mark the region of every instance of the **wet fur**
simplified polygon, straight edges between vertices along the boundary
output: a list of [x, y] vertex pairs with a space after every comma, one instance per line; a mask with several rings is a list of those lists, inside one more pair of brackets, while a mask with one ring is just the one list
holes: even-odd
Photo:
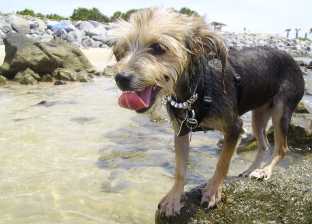
[[[224, 135], [224, 145], [214, 174], [203, 191], [202, 202], [207, 202], [209, 207], [213, 207], [221, 200], [222, 184], [227, 174], [232, 156], [236, 148], [242, 129], [243, 123], [240, 116], [248, 111], [252, 110], [252, 128], [259, 145], [257, 155], [254, 161], [246, 171], [242, 172], [241, 176], [250, 176], [260, 179], [266, 179], [270, 178], [273, 168], [283, 157], [287, 151], [287, 132], [292, 113], [303, 95], [304, 85], [302, 74], [297, 64], [287, 53], [265, 47], [247, 48], [240, 51], [228, 51], [221, 36], [210, 30], [204, 18], [184, 16], [169, 9], [159, 8], [153, 8], [140, 11], [131, 16], [129, 22], [121, 20], [114, 24], [110, 34], [111, 43], [118, 62], [116, 66], [119, 75], [115, 77], [118, 87], [123, 91], [134, 91], [144, 88], [149, 85], [156, 85], [162, 88], [156, 97], [166, 94], [172, 96], [180, 102], [187, 100], [192, 94], [190, 89], [191, 79], [190, 74], [198, 74], [202, 68], [199, 57], [215, 51], [219, 58], [209, 61], [209, 68], [211, 72], [213, 82], [207, 87], [202, 79], [198, 89], [199, 98], [193, 106], [196, 114], [201, 114], [205, 117], [199, 125], [205, 130], [213, 129], [220, 130]], [[189, 151], [189, 135], [177, 137], [181, 120], [185, 115], [185, 109], [174, 109], [168, 106], [168, 113], [172, 120], [172, 124], [175, 132], [174, 141], [176, 156], [175, 182], [172, 188], [166, 196], [162, 198], [159, 205], [161, 214], [168, 217], [179, 213], [184, 201], [184, 189]], [[261, 165], [268, 143], [265, 133], [267, 122], [271, 117], [274, 127], [275, 149], [270, 160], [262, 168]], [[211, 107], [207, 110], [202, 107], [203, 88], [212, 88], [211, 94], [212, 102]], [[160, 55], [153, 51], [155, 44], [159, 44], [164, 51]], [[241, 85], [236, 85], [233, 77], [237, 72], [241, 77]], [[152, 112], [156, 107], [156, 102], [153, 107], [138, 112]], [[121, 78], [126, 78], [128, 82], [122, 82]]]

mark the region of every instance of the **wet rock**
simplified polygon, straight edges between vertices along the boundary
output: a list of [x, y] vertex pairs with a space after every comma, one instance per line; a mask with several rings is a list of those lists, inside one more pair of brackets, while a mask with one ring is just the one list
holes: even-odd
[[47, 102], [48, 101], [44, 100], [36, 104], [39, 105], [43, 105], [47, 103]]
[[18, 72], [16, 75], [15, 75], [13, 80], [15, 81], [20, 82], [23, 77], [24, 76], [23, 71]]
[[97, 72], [93, 74], [96, 76], [101, 76], [102, 74], [102, 72], [98, 71]]
[[117, 70], [115, 66], [113, 64], [112, 66], [108, 66], [104, 69], [103, 74], [103, 76], [114, 76], [116, 74]]
[[31, 69], [28, 68], [23, 71], [18, 72], [15, 76], [13, 80], [19, 82], [21, 82], [23, 80], [24, 85], [27, 79], [28, 81], [28, 78], [24, 79], [25, 74], [26, 75], [31, 76], [37, 81], [41, 81], [41, 79], [40, 75], [31, 70]]
[[54, 82], [54, 85], [66, 85], [67, 83], [63, 80], [58, 80]]
[[61, 39], [54, 43], [50, 42], [46, 43], [41, 43], [33, 39], [25, 37], [24, 35], [18, 34], [10, 34], [4, 39], [5, 45], [6, 55], [3, 63], [0, 68], [0, 74], [11, 80], [18, 72], [28, 68], [39, 74], [51, 74], [59, 68], [70, 70], [77, 72], [85, 70], [89, 72], [95, 72], [96, 70], [79, 48]]
[[215, 209], [206, 210], [206, 205], [201, 207], [200, 202], [202, 194], [202, 190], [205, 185], [201, 185], [185, 193], [187, 197], [186, 205], [182, 208], [181, 213], [178, 217], [173, 217], [167, 220], [163, 219], [159, 216], [159, 210], [156, 211], [155, 220], [155, 224], [195, 224], [199, 223], [203, 224], [214, 223], [304, 223], [312, 223], [312, 154], [310, 154], [300, 163], [292, 166], [284, 171], [275, 172], [270, 180], [264, 181], [260, 181], [248, 178], [229, 177], [225, 180], [222, 195], [222, 200]]
[[89, 75], [86, 71], [82, 71], [78, 73], [77, 76], [77, 80], [79, 80], [81, 82], [90, 82], [91, 78], [90, 76], [89, 78]]
[[27, 74], [25, 75], [24, 75], [20, 81], [20, 84], [27, 85], [33, 85], [37, 84], [37, 80], [31, 75]]
[[83, 76], [79, 78], [79, 81], [82, 82], [90, 82], [90, 78], [85, 76]]
[[53, 78], [49, 75], [45, 75], [43, 76], [41, 81], [44, 82], [53, 82]]
[[60, 64], [57, 59], [52, 57], [48, 51], [42, 50], [42, 45], [37, 41], [33, 39], [27, 37], [21, 34], [13, 33], [15, 34], [9, 34], [4, 38], [5, 48], [6, 55], [3, 63], [0, 68], [0, 74], [1, 74], [9, 79], [13, 79], [13, 78], [18, 72], [23, 71], [28, 68], [32, 70], [37, 73], [50, 73], [54, 71]]
[[40, 77], [41, 76], [30, 69], [28, 68], [23, 72], [26, 76], [26, 74], [32, 75], [31, 76], [38, 81], [41, 81], [42, 78]]
[[70, 71], [66, 69], [60, 69], [55, 76], [56, 79], [61, 80], [70, 81], [71, 79], [71, 71]]
[[60, 64], [60, 66], [59, 67], [73, 70], [77, 72], [85, 70], [88, 72], [95, 72], [96, 68], [91, 64], [87, 58], [79, 48], [74, 45], [62, 40], [59, 40], [57, 44], [46, 43], [42, 43], [42, 44], [48, 53], [49, 52], [53, 57], [57, 58]]
[[7, 78], [3, 76], [0, 75], [0, 86], [3, 86], [7, 84]]

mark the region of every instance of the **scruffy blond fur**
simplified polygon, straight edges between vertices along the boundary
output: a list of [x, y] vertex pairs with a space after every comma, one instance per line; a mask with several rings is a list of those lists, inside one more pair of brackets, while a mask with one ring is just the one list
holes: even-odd
[[[210, 52], [216, 52], [223, 63], [223, 70], [226, 65], [227, 49], [221, 36], [209, 29], [204, 17], [189, 16], [175, 12], [174, 10], [165, 8], [149, 8], [151, 9], [138, 11], [130, 16], [129, 21], [120, 20], [113, 24], [109, 34], [110, 41], [113, 46], [113, 51], [118, 62], [121, 58], [124, 59], [117, 64], [117, 71], [126, 71], [137, 74], [136, 79], [132, 84], [133, 89], [154, 84], [162, 87], [163, 94], [176, 95], [174, 88], [180, 76], [185, 76], [189, 68], [199, 64], [199, 57], [204, 54], [206, 55]], [[157, 43], [167, 53], [163, 55], [151, 54], [153, 45]], [[168, 77], [170, 81], [166, 80], [164, 74]]]

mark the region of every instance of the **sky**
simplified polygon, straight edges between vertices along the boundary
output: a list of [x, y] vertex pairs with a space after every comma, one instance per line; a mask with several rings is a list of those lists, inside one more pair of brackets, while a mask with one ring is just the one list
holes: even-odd
[[147, 1], [141, 0], [52, 0], [48, 1], [42, 0], [11, 0], [4, 3], [2, 1], [0, 9], [0, 13], [9, 13], [23, 10], [27, 8], [32, 10], [36, 13], [40, 12], [44, 15], [54, 13], [64, 17], [70, 17], [74, 10], [80, 7], [90, 9], [94, 7], [99, 9], [101, 13], [109, 17], [117, 11], [125, 12], [131, 9], [138, 9], [159, 6], [173, 8], [179, 10], [184, 7], [186, 7], [206, 17], [207, 22], [220, 22], [227, 25], [221, 30], [238, 33], [262, 33], [277, 34], [281, 36], [286, 36], [285, 29], [291, 29], [289, 38], [295, 38], [295, 29], [300, 29], [299, 33], [299, 37], [304, 37], [306, 32], [308, 38], [312, 39], [312, 34], [308, 34], [312, 26], [312, 0], [165, 0], [151, 0]]

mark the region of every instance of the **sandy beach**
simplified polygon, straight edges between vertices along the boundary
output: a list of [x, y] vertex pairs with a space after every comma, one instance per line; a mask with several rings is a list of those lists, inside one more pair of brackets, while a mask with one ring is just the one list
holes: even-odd
[[[108, 48], [85, 48], [80, 50], [82, 50], [82, 51], [93, 65], [97, 68], [98, 71], [103, 71], [103, 70], [107, 65], [111, 65], [115, 63], [116, 63], [114, 57], [111, 57], [111, 50]], [[0, 45], [0, 65], [3, 63], [5, 55], [5, 47], [4, 45]]]
[[0, 45], [0, 63], [2, 64], [4, 60], [5, 54], [5, 46], [4, 45]]

